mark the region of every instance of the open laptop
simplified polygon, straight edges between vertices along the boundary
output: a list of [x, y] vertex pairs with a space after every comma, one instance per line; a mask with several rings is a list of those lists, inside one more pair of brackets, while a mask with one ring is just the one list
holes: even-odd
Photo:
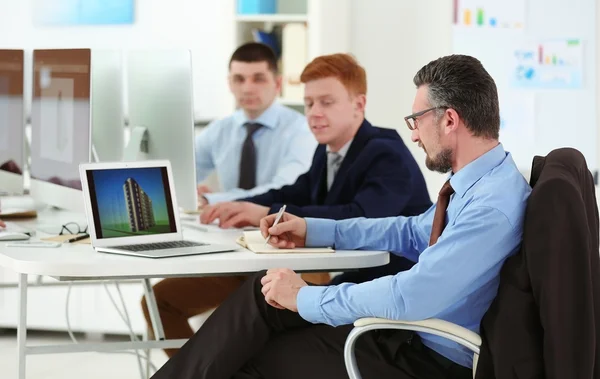
[[80, 164], [80, 172], [89, 232], [93, 247], [96, 251], [101, 252], [153, 258], [160, 258], [232, 251], [239, 248], [234, 244], [228, 246], [183, 240], [170, 161], [157, 161]]

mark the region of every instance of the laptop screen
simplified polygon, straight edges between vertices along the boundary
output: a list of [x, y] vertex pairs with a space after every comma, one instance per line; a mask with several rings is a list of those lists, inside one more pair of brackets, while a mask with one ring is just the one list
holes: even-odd
[[148, 168], [126, 168], [87, 170], [87, 178], [89, 186], [91, 204], [97, 239], [123, 237], [129, 237], [173, 233], [177, 232], [167, 170], [167, 167], [150, 167]]

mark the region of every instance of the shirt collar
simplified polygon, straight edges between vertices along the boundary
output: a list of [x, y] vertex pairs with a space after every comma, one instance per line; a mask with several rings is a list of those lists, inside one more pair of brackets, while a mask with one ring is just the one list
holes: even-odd
[[467, 190], [472, 187], [475, 183], [487, 173], [500, 164], [505, 158], [507, 154], [501, 144], [498, 145], [475, 160], [469, 163], [455, 174], [450, 177], [450, 183], [457, 196], [463, 197]]
[[[349, 141], [337, 152], [342, 158], [343, 159], [347, 153], [353, 140], [352, 138], [350, 141]], [[326, 150], [327, 154], [331, 152], [329, 145], [327, 145]]]
[[281, 105], [274, 101], [259, 117], [253, 120], [250, 120], [242, 109], [238, 109], [234, 114], [235, 124], [242, 128], [247, 122], [258, 123], [271, 129], [275, 128], [278, 124], [279, 112]]

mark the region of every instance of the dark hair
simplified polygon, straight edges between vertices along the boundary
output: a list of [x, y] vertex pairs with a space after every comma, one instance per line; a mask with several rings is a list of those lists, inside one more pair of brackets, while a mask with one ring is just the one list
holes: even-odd
[[246, 62], [248, 63], [253, 62], [267, 62], [269, 69], [275, 73], [279, 72], [278, 71], [277, 59], [273, 50], [268, 46], [261, 43], [251, 42], [239, 46], [233, 53], [229, 62], [229, 66], [230, 68], [233, 61]]
[[450, 55], [432, 61], [420, 69], [415, 76], [413, 81], [417, 88], [428, 84], [428, 94], [430, 105], [434, 107], [453, 108], [464, 121], [466, 126], [475, 136], [493, 139], [498, 139], [500, 126], [499, 104], [496, 85], [493, 79], [484, 68], [480, 61], [473, 57], [465, 55]]

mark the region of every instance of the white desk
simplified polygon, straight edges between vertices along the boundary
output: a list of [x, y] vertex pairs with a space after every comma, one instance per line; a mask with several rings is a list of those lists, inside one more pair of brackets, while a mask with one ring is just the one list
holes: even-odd
[[[338, 251], [332, 254], [256, 254], [244, 249], [235, 252], [160, 259], [140, 258], [94, 252], [91, 246], [77, 245], [65, 245], [59, 248], [42, 249], [38, 248], [5, 247], [3, 243], [0, 247], [0, 266], [10, 269], [20, 274], [28, 274], [50, 276], [63, 280], [118, 279], [151, 278], [216, 275], [238, 273], [252, 273], [263, 269], [285, 267], [300, 271], [336, 271], [384, 265], [389, 261], [388, 253], [364, 251]], [[191, 233], [186, 231], [187, 238], [205, 241], [210, 240], [220, 240], [232, 243], [234, 239], [225, 235], [221, 238], [201, 233]]]
[[[0, 243], [0, 266], [14, 271], [19, 274], [19, 318], [17, 330], [19, 366], [18, 379], [26, 379], [26, 356], [36, 354], [48, 354], [93, 351], [115, 351], [137, 349], [173, 348], [181, 346], [186, 340], [168, 340], [160, 339], [163, 335], [149, 279], [168, 277], [220, 275], [250, 273], [269, 268], [285, 267], [300, 271], [337, 271], [384, 265], [389, 262], [389, 254], [385, 252], [361, 251], [338, 251], [332, 254], [276, 254], [270, 255], [256, 254], [241, 248], [235, 252], [160, 259], [140, 258], [94, 252], [90, 245], [65, 245], [59, 248], [21, 248], [7, 247], [5, 243]], [[75, 280], [81, 281], [99, 279], [141, 279], [144, 285], [149, 306], [151, 310], [156, 341], [78, 344], [47, 346], [26, 346], [27, 326], [27, 311], [28, 275], [50, 276], [62, 281]], [[184, 234], [187, 239], [218, 243], [233, 243], [238, 234], [234, 232], [213, 232], [209, 233], [192, 230], [185, 230]], [[40, 222], [46, 224], [53, 219], [65, 222], [74, 218], [53, 212], [40, 216]], [[34, 226], [31, 221], [22, 223], [30, 227]]]

